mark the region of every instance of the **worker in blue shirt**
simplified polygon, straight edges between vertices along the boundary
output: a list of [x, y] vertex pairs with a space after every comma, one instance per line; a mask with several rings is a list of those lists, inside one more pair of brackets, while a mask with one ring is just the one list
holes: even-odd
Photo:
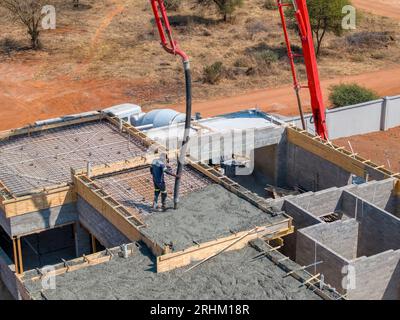
[[154, 190], [154, 196], [153, 209], [158, 209], [158, 199], [161, 192], [162, 211], [166, 211], [166, 205], [167, 193], [165, 181], [165, 174], [167, 174], [176, 177], [171, 168], [168, 164], [169, 160], [166, 153], [162, 153], [159, 159], [155, 159], [152, 163], [150, 169], [153, 178]]

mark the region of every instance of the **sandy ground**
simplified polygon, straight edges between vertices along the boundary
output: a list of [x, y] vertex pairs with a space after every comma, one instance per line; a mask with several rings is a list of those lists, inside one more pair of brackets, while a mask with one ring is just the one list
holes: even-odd
[[352, 3], [357, 7], [367, 12], [370, 12], [375, 14], [392, 18], [400, 20], [400, 1], [396, 0], [352, 0]]
[[[165, 273], [158, 274], [154, 272], [154, 262], [145, 249], [141, 252], [127, 259], [115, 258], [107, 263], [58, 276], [56, 280], [56, 290], [45, 290], [44, 294], [48, 300], [83, 300], [148, 299], [152, 300], [161, 299], [175, 299], [179, 300], [194, 299], [218, 299], [291, 300], [314, 300], [320, 298], [304, 287], [300, 287], [300, 282], [291, 277], [282, 278], [286, 273], [266, 258], [252, 260], [259, 252], [252, 248], [248, 247], [242, 250], [224, 253], [191, 271], [184, 273], [185, 268]], [[32, 292], [40, 290], [38, 281], [32, 285], [28, 282], [28, 286]]]
[[226, 236], [231, 236], [230, 230], [237, 232], [250, 230], [257, 226], [267, 225], [271, 223], [276, 219], [278, 221], [283, 219], [280, 217], [273, 218], [245, 200], [230, 192], [221, 186], [213, 184], [200, 191], [191, 193], [181, 199], [178, 210], [169, 210], [165, 213], [155, 214], [146, 217], [145, 221], [147, 225], [146, 232], [151, 238], [156, 240], [160, 244], [172, 242], [176, 251], [193, 246], [193, 240], [202, 243]]
[[396, 127], [385, 132], [378, 132], [334, 140], [335, 144], [345, 146], [350, 150], [348, 142], [349, 140], [355, 153], [358, 153], [364, 157], [369, 159], [380, 165], [385, 165], [385, 167], [395, 172], [400, 172], [400, 156], [399, 152], [400, 140], [400, 127]]
[[[50, 74], [49, 79], [43, 80], [43, 73], [48, 74], [48, 62], [57, 62], [57, 56], [52, 52], [44, 51], [32, 57], [23, 54], [14, 56], [11, 60], [0, 62], [0, 98], [1, 114], [0, 130], [17, 127], [31, 123], [37, 120], [92, 110], [96, 110], [116, 104], [126, 102], [131, 102], [147, 106], [150, 100], [152, 107], [169, 107], [169, 104], [158, 104], [169, 100], [168, 96], [173, 92], [180, 92], [182, 87], [174, 87], [170, 84], [163, 86], [159, 82], [155, 85], [148, 76], [138, 76], [135, 80], [122, 79], [108, 75], [104, 78], [89, 77], [88, 72], [106, 34], [118, 20], [119, 16], [124, 13], [125, 0], [114, 0], [110, 6], [111, 10], [104, 15], [93, 26], [85, 55], [67, 75], [59, 72], [64, 69], [58, 66]], [[205, 101], [195, 101], [194, 110], [208, 116], [234, 111], [245, 108], [259, 107], [265, 111], [287, 115], [298, 115], [294, 93], [288, 79], [282, 87], [260, 89], [243, 93], [246, 90], [239, 86], [234, 88], [230, 97], [222, 99], [212, 99]], [[345, 76], [323, 81], [323, 87], [326, 99], [328, 94], [328, 89], [331, 84], [342, 82], [357, 82], [377, 91], [381, 95], [392, 95], [400, 93], [400, 85], [399, 81], [400, 65], [380, 65], [377, 59], [375, 68], [385, 68], [381, 71], [368, 72], [368, 63], [364, 69], [357, 69], [357, 73], [366, 72], [358, 76]], [[374, 2], [363, 0], [356, 0], [355, 4], [362, 8], [368, 8], [375, 13], [389, 16], [394, 13], [399, 16], [399, 4], [397, 0], [378, 0]], [[224, 83], [215, 87], [215, 91], [224, 92]], [[205, 94], [200, 94], [202, 90], [201, 85], [195, 95], [204, 99]], [[307, 91], [304, 90], [304, 102], [307, 107], [308, 102]], [[68, 32], [68, 27], [61, 28], [56, 32]], [[183, 110], [183, 103], [175, 106], [178, 110]], [[332, 68], [331, 64], [321, 64], [327, 68]], [[74, 63], [72, 58], [66, 65]], [[99, 67], [108, 70], [106, 65]], [[132, 70], [125, 65], [124, 69]], [[270, 82], [265, 82], [268, 87]], [[325, 70], [325, 76], [329, 77]]]
[[[201, 112], [203, 117], [213, 116], [241, 110], [248, 108], [259, 108], [264, 111], [289, 116], [298, 115], [296, 98], [292, 87], [287, 85], [282, 87], [273, 89], [267, 88], [230, 97], [198, 102], [195, 102], [193, 107], [195, 112]], [[322, 81], [322, 88], [325, 93], [325, 102], [328, 106], [328, 100], [327, 93], [330, 86], [341, 83], [354, 82], [374, 90], [381, 96], [396, 95], [400, 93], [400, 65], [394, 65], [389, 69], [372, 72], [367, 72], [363, 74], [351, 76], [345, 76]], [[308, 92], [305, 88], [302, 95], [305, 111], [310, 111], [310, 100]], [[184, 105], [177, 105], [176, 108], [181, 111], [184, 111]]]
[[38, 120], [99, 109], [131, 100], [133, 94], [138, 101], [151, 95], [157, 98], [157, 92], [150, 91], [148, 83], [144, 80], [84, 79], [74, 79], [66, 77], [61, 77], [52, 81], [35, 80], [35, 61], [30, 62], [9, 62], [0, 64], [0, 72], [2, 76], [0, 80], [0, 95], [1, 115], [0, 130], [14, 128], [31, 123]]

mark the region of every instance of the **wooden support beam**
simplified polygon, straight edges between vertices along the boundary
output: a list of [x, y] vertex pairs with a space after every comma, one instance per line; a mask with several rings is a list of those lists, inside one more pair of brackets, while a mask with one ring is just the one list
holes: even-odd
[[97, 252], [97, 248], [96, 239], [94, 235], [92, 233], [91, 235], [91, 239], [92, 253], [96, 253]]
[[400, 180], [397, 180], [395, 183], [394, 189], [394, 193], [395, 195], [400, 197]]
[[22, 254], [21, 239], [20, 237], [17, 237], [17, 244], [18, 260], [19, 270], [18, 274], [22, 274], [24, 273], [23, 262]]
[[13, 245], [13, 257], [15, 268], [15, 272], [18, 274], [20, 274], [19, 267], [19, 259], [17, 247], [17, 242], [16, 238], [14, 238], [12, 239]]

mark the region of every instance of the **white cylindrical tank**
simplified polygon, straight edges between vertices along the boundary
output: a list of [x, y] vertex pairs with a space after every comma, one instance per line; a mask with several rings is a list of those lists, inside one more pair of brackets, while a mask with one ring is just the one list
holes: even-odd
[[171, 109], [156, 109], [158, 110], [153, 110], [147, 113], [137, 121], [138, 126], [142, 126], [153, 125], [154, 128], [166, 126], [173, 124], [179, 123], [185, 121], [185, 114], [176, 111]]

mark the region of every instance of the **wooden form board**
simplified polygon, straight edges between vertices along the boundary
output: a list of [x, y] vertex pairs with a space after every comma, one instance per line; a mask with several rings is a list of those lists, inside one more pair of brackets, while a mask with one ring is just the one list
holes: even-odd
[[395, 183], [394, 190], [394, 194], [399, 197], [400, 197], [400, 180], [397, 180]]
[[106, 219], [131, 241], [143, 241], [156, 257], [157, 256], [162, 254], [166, 251], [154, 241], [149, 238], [145, 233], [140, 230], [144, 226], [139, 217], [135, 217], [114, 199], [108, 195], [90, 179], [83, 175], [79, 176], [74, 176], [74, 182], [77, 194], [80, 196], [99, 212]]
[[28, 213], [68, 204], [69, 203], [76, 202], [76, 195], [73, 187], [69, 186], [62, 187], [56, 187], [43, 191], [39, 193], [27, 196], [15, 198], [10, 200], [3, 200], [0, 205], [1, 208], [5, 214], [6, 218], [10, 218]]
[[108, 121], [116, 126], [121, 128], [121, 130], [126, 132], [131, 135], [137, 137], [144, 144], [148, 147], [152, 147], [154, 150], [157, 149], [160, 151], [166, 151], [166, 147], [162, 145], [147, 136], [147, 135], [130, 124], [116, 117], [105, 116], [105, 117]]
[[0, 140], [4, 140], [12, 137], [40, 132], [56, 128], [60, 128], [66, 126], [83, 123], [100, 120], [104, 118], [103, 114], [100, 113], [90, 116], [63, 121], [58, 122], [46, 125], [38, 126], [32, 126], [32, 125], [21, 128], [13, 129], [0, 132]]
[[[159, 154], [154, 154], [150, 153], [145, 155], [132, 158], [122, 161], [116, 162], [109, 164], [105, 164], [91, 167], [89, 176], [92, 178], [109, 174], [114, 174], [119, 172], [128, 170], [151, 164], [153, 160], [159, 158]], [[71, 171], [73, 175], [88, 175], [88, 168], [82, 169], [84, 168], [80, 169]], [[175, 157], [178, 151], [169, 151], [167, 153], [170, 158]]]
[[181, 251], [167, 254], [157, 257], [157, 272], [165, 272], [189, 265], [193, 262], [205, 259], [215, 254], [228, 247], [227, 251], [239, 250], [246, 246], [248, 242], [257, 238], [265, 237], [269, 240], [273, 240], [287, 235], [293, 233], [294, 229], [291, 225], [290, 219], [285, 219], [275, 224], [259, 227], [252, 232], [247, 231], [239, 232], [231, 236], [200, 244]]
[[[56, 276], [75, 271], [88, 267], [108, 262], [113, 259], [111, 255], [105, 255], [104, 252], [99, 252], [92, 254], [86, 256], [74, 259], [67, 262], [67, 264], [60, 268], [56, 268], [52, 275]], [[22, 282], [28, 281], [37, 281], [43, 278], [39, 275], [28, 278], [27, 279], [24, 274]]]
[[336, 146], [329, 142], [323, 140], [319, 137], [314, 136], [302, 130], [295, 127], [287, 127], [287, 137], [289, 142], [300, 147], [305, 150], [310, 152], [334, 164], [343, 169], [360, 177], [367, 178], [367, 168], [381, 174], [386, 178], [394, 177], [395, 178], [400, 179], [400, 174], [396, 174], [384, 168], [384, 166], [379, 166], [371, 161], [363, 158], [348, 151], [343, 148]]

